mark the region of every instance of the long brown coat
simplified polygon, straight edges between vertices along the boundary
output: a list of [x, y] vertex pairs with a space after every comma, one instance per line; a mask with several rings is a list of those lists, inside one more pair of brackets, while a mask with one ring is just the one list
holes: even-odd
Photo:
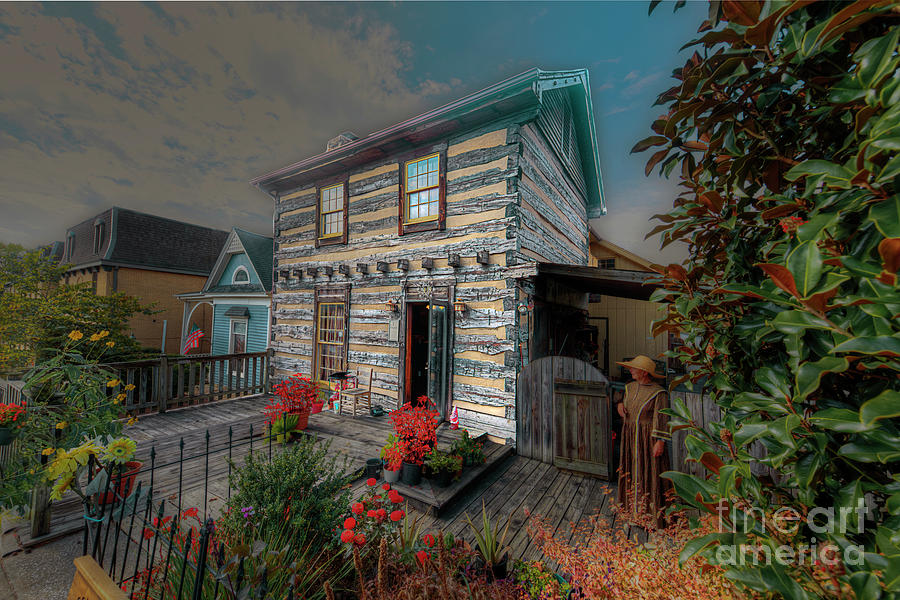
[[667, 419], [660, 411], [668, 406], [668, 396], [664, 389], [655, 383], [645, 384], [633, 382], [626, 385], [624, 400], [626, 413], [622, 433], [617, 500], [631, 514], [647, 513], [656, 516], [657, 526], [663, 526], [662, 511], [665, 506], [665, 492], [670, 488], [670, 481], [659, 476], [669, 469], [669, 462], [666, 449], [660, 457], [652, 457], [652, 447], [658, 439], [669, 439]]

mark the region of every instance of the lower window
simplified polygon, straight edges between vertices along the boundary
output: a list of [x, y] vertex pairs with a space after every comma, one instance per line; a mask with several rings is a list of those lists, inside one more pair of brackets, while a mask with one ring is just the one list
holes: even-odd
[[346, 371], [347, 313], [348, 308], [345, 298], [329, 298], [320, 298], [316, 304], [315, 378], [320, 381], [326, 381], [332, 373]]

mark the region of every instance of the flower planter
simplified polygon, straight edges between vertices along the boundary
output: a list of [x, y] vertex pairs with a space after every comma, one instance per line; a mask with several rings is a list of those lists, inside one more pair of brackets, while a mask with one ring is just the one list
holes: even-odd
[[487, 566], [492, 575], [495, 580], [507, 579], [508, 569], [508, 555], [504, 555], [504, 557], [496, 564], [491, 564]]
[[16, 436], [16, 430], [11, 428], [5, 427], [0, 427], [0, 446], [10, 445]]
[[316, 414], [321, 412], [324, 406], [324, 402], [320, 402], [318, 403], [312, 403], [311, 405], [311, 409], [310, 414]]
[[431, 478], [433, 483], [439, 487], [443, 488], [449, 486], [452, 480], [454, 473], [449, 471], [442, 470], [433, 474]]
[[310, 412], [308, 411], [298, 413], [291, 413], [297, 416], [298, 420], [297, 425], [295, 429], [301, 431], [307, 429]]
[[401, 475], [402, 482], [407, 485], [414, 486], [421, 484], [422, 472], [422, 466], [404, 461], [402, 464]]
[[111, 475], [111, 480], [109, 484], [110, 491], [105, 494], [101, 493], [97, 495], [97, 500], [100, 505], [110, 504], [116, 502], [119, 498], [124, 499], [128, 497], [132, 490], [136, 476], [144, 463], [136, 461], [130, 461], [125, 463], [120, 476], [118, 466], [114, 466], [110, 467]]
[[377, 458], [371, 458], [367, 459], [365, 467], [365, 476], [368, 478], [378, 478], [382, 467], [382, 463], [381, 459]]
[[399, 481], [401, 476], [401, 469], [392, 470], [384, 469], [382, 470], [384, 481], [388, 483], [395, 483]]

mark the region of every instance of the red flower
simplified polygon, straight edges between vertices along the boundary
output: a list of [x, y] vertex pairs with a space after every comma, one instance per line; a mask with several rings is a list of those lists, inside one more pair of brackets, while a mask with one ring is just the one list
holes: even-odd
[[340, 538], [343, 543], [351, 543], [354, 539], [354, 533], [351, 529], [346, 529], [341, 534]]
[[434, 547], [435, 541], [434, 537], [430, 534], [427, 534], [423, 536], [423, 540], [424, 544], [430, 548]]
[[429, 554], [425, 550], [421, 550], [416, 553], [416, 558], [420, 565], [424, 566], [429, 558]]
[[376, 511], [376, 518], [377, 518], [379, 522], [383, 521], [387, 514], [386, 510], [382, 508], [381, 508]]
[[390, 498], [391, 501], [396, 504], [402, 503], [404, 500], [403, 496], [402, 496], [398, 493], [394, 492], [394, 493]]
[[361, 546], [365, 544], [366, 540], [365, 535], [360, 533], [361, 534], [356, 534], [353, 540], [354, 542], [357, 546]]
[[347, 518], [344, 522], [344, 528], [349, 530], [354, 528], [356, 525], [356, 521], [354, 518], [350, 517], [351, 518]]
[[197, 518], [198, 516], [198, 508], [194, 507], [193, 507], [184, 511], [182, 516], [185, 518], [192, 517]]
[[374, 495], [373, 497], [373, 501], [376, 503], [380, 503], [382, 499], [382, 496], [380, 495]]
[[373, 487], [377, 485], [377, 480], [374, 478], [369, 478], [366, 483], [367, 483], [368, 486]]
[[391, 487], [389, 483], [385, 483], [382, 485], [382, 489], [386, 491], [388, 491], [392, 488]]
[[360, 514], [364, 511], [364, 507], [362, 503], [356, 502], [358, 503], [353, 504], [351, 510], [354, 514]]
[[377, 512], [375, 510], [371, 509], [367, 511], [367, 516], [371, 518], [375, 518], [377, 516]]
[[143, 538], [147, 540], [151, 540], [154, 535], [154, 531], [148, 528], [144, 528], [143, 531]]
[[404, 516], [405, 515], [404, 511], [400, 510], [395, 510], [390, 513], [390, 519], [395, 522], [397, 522], [401, 520]]

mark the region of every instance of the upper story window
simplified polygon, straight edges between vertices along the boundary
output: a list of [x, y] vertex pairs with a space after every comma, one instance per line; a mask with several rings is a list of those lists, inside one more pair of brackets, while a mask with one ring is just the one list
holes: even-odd
[[75, 237], [74, 233], [69, 233], [66, 240], [66, 248], [65, 255], [67, 260], [72, 258], [74, 253], [75, 245]]
[[248, 270], [242, 266], [236, 269], [232, 277], [232, 284], [248, 284], [250, 281]]
[[401, 216], [400, 233], [443, 228], [445, 216], [444, 164], [446, 159], [440, 152], [418, 157], [404, 163], [401, 173]]
[[102, 221], [97, 221], [94, 225], [94, 236], [93, 253], [97, 254], [100, 252], [103, 245], [105, 232], [105, 223]]
[[347, 181], [319, 188], [316, 216], [316, 245], [321, 245], [347, 242], [348, 214], [348, 186]]
[[598, 260], [598, 268], [605, 269], [615, 269], [615, 258], [603, 258]]

